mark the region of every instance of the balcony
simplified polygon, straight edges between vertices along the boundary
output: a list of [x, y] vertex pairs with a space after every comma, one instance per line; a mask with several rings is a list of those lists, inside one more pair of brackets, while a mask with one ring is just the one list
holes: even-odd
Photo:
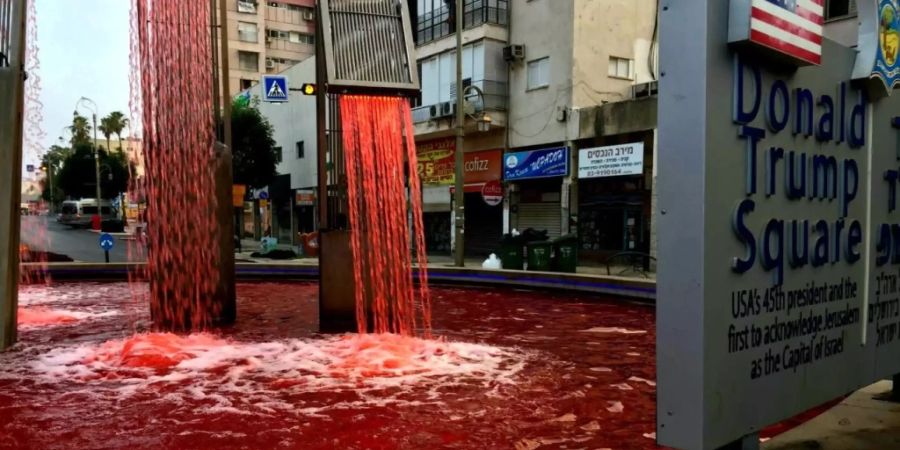
[[[469, 100], [474, 102], [474, 113], [497, 111], [505, 111], [507, 107], [507, 83], [490, 80], [483, 80], [472, 83], [483, 90], [484, 96], [483, 102], [470, 96]], [[449, 100], [435, 104], [419, 106], [412, 110], [413, 123], [417, 124], [439, 119], [451, 119], [455, 117], [455, 93]]]
[[[508, 22], [508, 0], [457, 0], [464, 1], [464, 20], [463, 25], [466, 30], [485, 24], [490, 24], [506, 26]], [[416, 45], [423, 45], [453, 34], [455, 30], [455, 24], [452, 20], [450, 9], [446, 6], [442, 7], [419, 16], [416, 25]]]

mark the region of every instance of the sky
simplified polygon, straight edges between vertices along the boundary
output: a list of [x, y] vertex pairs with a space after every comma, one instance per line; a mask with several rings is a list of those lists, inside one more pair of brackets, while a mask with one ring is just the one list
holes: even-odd
[[[118, 110], [129, 116], [129, 22], [130, 0], [36, 0], [38, 58], [40, 62], [39, 74], [41, 81], [40, 99], [43, 104], [43, 119], [41, 126], [46, 136], [42, 143], [45, 148], [58, 143], [60, 135], [68, 142], [69, 136], [63, 129], [71, 124], [72, 114], [80, 97], [84, 96], [93, 100], [98, 105], [98, 120], [109, 113]], [[24, 164], [36, 164], [35, 155], [26, 154]], [[90, 118], [89, 108], [81, 107], [78, 112]]]

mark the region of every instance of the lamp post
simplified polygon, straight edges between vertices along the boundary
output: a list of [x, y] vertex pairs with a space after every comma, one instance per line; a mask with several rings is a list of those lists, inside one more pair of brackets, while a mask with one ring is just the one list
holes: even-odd
[[92, 112], [93, 131], [94, 137], [92, 145], [94, 151], [96, 190], [96, 199], [98, 207], [97, 214], [95, 215], [99, 216], [101, 200], [101, 186], [99, 154], [99, 149], [97, 145], [97, 104], [92, 100], [85, 97], [81, 97], [76, 104], [75, 109], [76, 115], [79, 106], [84, 105]]

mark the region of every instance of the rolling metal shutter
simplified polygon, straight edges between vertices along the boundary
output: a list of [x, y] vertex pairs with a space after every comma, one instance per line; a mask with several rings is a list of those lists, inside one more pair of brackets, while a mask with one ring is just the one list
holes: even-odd
[[529, 228], [533, 228], [536, 230], [547, 230], [550, 239], [561, 236], [561, 208], [559, 203], [554, 202], [552, 203], [523, 203], [519, 205], [518, 214], [518, 230], [521, 232]]

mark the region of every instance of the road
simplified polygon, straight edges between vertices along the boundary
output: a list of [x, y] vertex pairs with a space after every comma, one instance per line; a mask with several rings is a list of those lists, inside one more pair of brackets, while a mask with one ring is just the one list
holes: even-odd
[[[66, 256], [78, 262], [105, 262], [104, 254], [99, 245], [99, 234], [85, 229], [71, 229], [45, 216], [23, 216], [21, 224], [21, 241], [34, 251], [44, 251]], [[115, 236], [115, 246], [110, 252], [110, 262], [129, 262], [128, 251], [129, 241], [122, 240], [122, 236]]]

